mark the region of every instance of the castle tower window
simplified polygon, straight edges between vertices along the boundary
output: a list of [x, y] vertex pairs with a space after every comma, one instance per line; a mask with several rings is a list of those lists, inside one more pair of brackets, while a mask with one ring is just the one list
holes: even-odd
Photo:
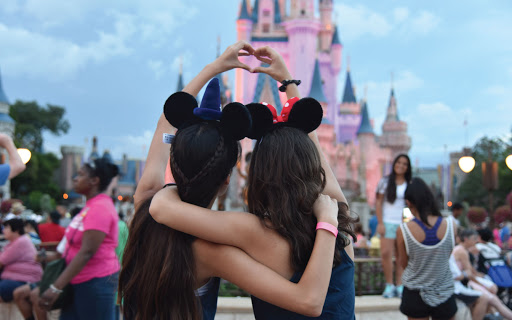
[[264, 18], [265, 17], [269, 17], [270, 15], [270, 10], [264, 10], [263, 13]]

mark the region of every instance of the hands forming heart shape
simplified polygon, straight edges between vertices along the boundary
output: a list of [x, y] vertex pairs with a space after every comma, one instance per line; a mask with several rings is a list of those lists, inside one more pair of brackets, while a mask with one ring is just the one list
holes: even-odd
[[[240, 41], [228, 47], [222, 55], [216, 60], [222, 72], [235, 68], [241, 68], [253, 73], [265, 73], [269, 75], [278, 82], [282, 82], [283, 80], [292, 78], [281, 55], [274, 49], [268, 46], [262, 47], [255, 49], [248, 43], [244, 41]], [[267, 67], [260, 66], [253, 68], [251, 68], [238, 59], [242, 56], [253, 56], [260, 61], [270, 66]]]

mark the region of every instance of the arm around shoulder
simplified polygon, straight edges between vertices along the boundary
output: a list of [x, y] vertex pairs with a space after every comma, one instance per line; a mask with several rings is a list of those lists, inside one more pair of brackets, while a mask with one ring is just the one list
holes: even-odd
[[294, 283], [254, 260], [241, 250], [234, 247], [202, 242], [209, 247], [205, 250], [209, 252], [199, 258], [210, 267], [213, 276], [219, 276], [235, 284], [244, 290], [259, 298], [282, 308], [308, 316], [317, 317], [321, 315], [327, 292], [332, 270], [335, 242], [333, 235], [324, 230], [318, 230], [314, 250], [304, 273], [299, 283]]

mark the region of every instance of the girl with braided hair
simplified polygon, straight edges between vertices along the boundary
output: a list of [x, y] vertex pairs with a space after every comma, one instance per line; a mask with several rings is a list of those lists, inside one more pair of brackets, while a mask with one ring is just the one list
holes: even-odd
[[[335, 233], [340, 232], [335, 245], [330, 248], [329, 254], [335, 254], [333, 265], [326, 266], [332, 273], [325, 302], [319, 309], [306, 315], [328, 319], [354, 319], [354, 304], [355, 300], [353, 250], [349, 236], [355, 237], [352, 227], [354, 219], [349, 216], [347, 202], [333, 173], [321, 151], [315, 131], [322, 119], [322, 109], [320, 104], [312, 98], [298, 99], [299, 94], [295, 83], [286, 86], [286, 93], [289, 99], [279, 117], [273, 107], [267, 104], [247, 104], [252, 116], [253, 126], [249, 137], [257, 140], [251, 159], [248, 180], [248, 201], [250, 214], [235, 212], [216, 212], [180, 201], [179, 189], [167, 188], [158, 192], [151, 203], [150, 212], [155, 220], [170, 227], [209, 241], [238, 247], [263, 264], [269, 267], [292, 282], [303, 281], [312, 259], [320, 235], [314, 231], [317, 221], [314, 215], [316, 198], [322, 193], [336, 200], [336, 219], [330, 222], [335, 228]], [[280, 82], [292, 78], [281, 56], [273, 48], [263, 47], [254, 51], [254, 57], [270, 66], [256, 68], [251, 72], [265, 72]], [[310, 319], [302, 315], [284, 309], [277, 303], [253, 292], [253, 309], [257, 319]]]
[[[163, 188], [166, 163], [170, 159], [170, 167], [177, 186], [177, 196], [186, 202], [205, 208], [211, 208], [216, 196], [227, 189], [230, 174], [238, 159], [240, 153], [238, 141], [246, 135], [251, 126], [251, 117], [246, 107], [238, 103], [230, 103], [221, 112], [218, 79], [211, 80], [199, 108], [194, 97], [208, 80], [217, 74], [237, 67], [250, 69], [238, 60], [239, 54], [254, 54], [254, 49], [246, 42], [239, 42], [229, 47], [217, 60], [204, 68], [183, 90], [170, 96], [164, 107], [164, 113], [160, 118], [150, 148], [145, 169], [134, 196], [136, 210], [130, 227], [128, 239], [124, 254], [119, 284], [119, 292], [125, 319], [213, 319], [215, 314], [219, 282], [219, 276], [247, 291], [284, 308], [308, 315], [317, 315], [321, 310], [327, 291], [334, 255], [335, 237], [328, 231], [321, 229], [317, 231], [314, 247], [304, 275], [299, 283], [291, 283], [279, 273], [254, 260], [239, 248], [206, 241], [168, 227], [155, 221], [148, 212], [156, 198], [155, 193]], [[337, 225], [337, 204], [327, 196], [317, 196], [314, 202], [314, 216], [321, 222]], [[170, 158], [168, 149], [160, 140], [163, 134], [176, 132], [171, 144]], [[269, 231], [268, 238], [277, 240], [278, 234]], [[168, 186], [162, 190], [176, 189]]]

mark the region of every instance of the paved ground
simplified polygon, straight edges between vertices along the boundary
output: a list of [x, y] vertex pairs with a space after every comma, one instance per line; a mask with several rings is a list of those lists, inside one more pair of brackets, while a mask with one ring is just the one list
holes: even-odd
[[[380, 296], [365, 296], [361, 297], [356, 297], [356, 320], [402, 320], [407, 319], [404, 315], [399, 312], [400, 299], [385, 299]], [[219, 298], [216, 320], [253, 320], [255, 319], [252, 313], [252, 306], [249, 298]]]

